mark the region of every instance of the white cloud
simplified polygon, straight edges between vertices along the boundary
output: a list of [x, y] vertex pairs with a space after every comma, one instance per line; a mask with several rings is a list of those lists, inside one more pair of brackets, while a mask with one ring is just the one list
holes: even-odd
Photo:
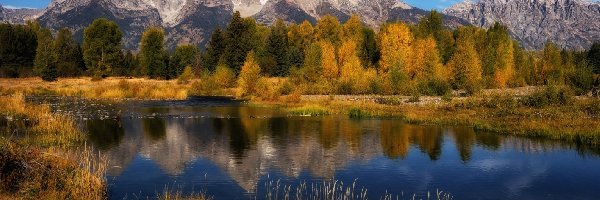
[[37, 8], [25, 7], [20, 7], [9, 5], [0, 5], [3, 7], [9, 9], [35, 9]]

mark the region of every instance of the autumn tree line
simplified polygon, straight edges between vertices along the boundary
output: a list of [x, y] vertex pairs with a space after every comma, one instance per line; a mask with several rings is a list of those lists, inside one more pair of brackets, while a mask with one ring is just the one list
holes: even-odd
[[541, 51], [528, 51], [512, 38], [508, 29], [498, 22], [488, 30], [466, 25], [453, 30], [444, 26], [442, 16], [433, 10], [417, 24], [395, 23], [384, 24], [376, 31], [362, 24], [359, 16], [353, 16], [343, 23], [333, 16], [323, 16], [315, 25], [308, 22], [287, 24], [280, 20], [271, 26], [260, 25], [253, 18], [243, 18], [236, 12], [227, 27], [216, 29], [206, 47], [202, 49], [193, 45], [181, 45], [172, 50], [166, 49], [164, 29], [151, 27], [144, 31], [138, 52], [123, 50], [121, 46], [122, 33], [116, 23], [105, 19], [97, 19], [83, 32], [83, 41], [80, 45], [68, 29], [61, 29], [55, 34], [33, 22], [23, 25], [0, 24], [0, 75], [7, 77], [39, 76], [48, 81], [54, 81], [59, 77], [90, 76], [99, 79], [111, 76], [132, 76], [159, 79], [171, 79], [183, 77], [187, 79], [200, 78], [200, 88], [229, 87], [239, 86], [249, 96], [262, 85], [269, 85], [265, 82], [267, 77], [288, 77], [281, 93], [288, 93], [293, 89], [305, 94], [394, 94], [417, 95], [444, 95], [453, 89], [472, 94], [484, 88], [503, 88], [533, 85], [569, 85], [577, 94], [583, 94], [599, 84], [595, 74], [600, 73], [600, 43], [596, 43], [587, 51], [566, 51], [549, 41]]

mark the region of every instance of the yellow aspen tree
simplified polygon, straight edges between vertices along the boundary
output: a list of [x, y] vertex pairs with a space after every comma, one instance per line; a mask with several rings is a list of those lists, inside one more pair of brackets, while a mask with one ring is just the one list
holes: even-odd
[[392, 68], [396, 67], [401, 68], [405, 67], [408, 63], [409, 54], [411, 51], [411, 45], [413, 41], [413, 37], [408, 26], [402, 23], [394, 23], [396, 24], [391, 24], [384, 27], [379, 36], [379, 43], [381, 52], [380, 69], [380, 73], [388, 73]]
[[323, 77], [328, 80], [338, 79], [339, 75], [339, 68], [337, 62], [335, 48], [329, 41], [321, 41], [320, 43], [322, 55], [321, 57], [322, 61], [323, 73]]
[[304, 49], [308, 47], [309, 45], [313, 43], [314, 35], [314, 28], [310, 22], [306, 21], [304, 21], [304, 22], [298, 25], [294, 24], [289, 26], [288, 33], [289, 43], [299, 48]]
[[335, 45], [339, 44], [340, 38], [341, 28], [342, 30], [340, 23], [336, 17], [331, 15], [327, 15], [322, 17], [320, 17], [322, 18], [318, 21], [314, 31], [315, 35], [315, 39], [318, 41], [322, 41], [325, 40], [330, 42]]
[[343, 66], [349, 59], [350, 57], [359, 55], [358, 54], [357, 49], [357, 43], [353, 40], [345, 40], [338, 49], [338, 58], [337, 56], [339, 66]]
[[495, 86], [499, 88], [506, 88], [514, 76], [514, 65], [515, 61], [514, 60], [513, 43], [509, 40], [507, 41], [501, 42], [497, 48], [497, 57], [496, 62], [494, 68], [495, 69], [494, 78]]
[[404, 68], [404, 69], [409, 78], [416, 81], [434, 80], [447, 80], [447, 76], [442, 63], [435, 39], [433, 37], [429, 37], [425, 39], [417, 39], [413, 44], [411, 55], [411, 64]]
[[410, 63], [403, 68], [404, 73], [407, 75], [410, 80], [418, 80], [422, 79], [425, 75], [426, 59], [427, 54], [430, 53], [431, 49], [426, 49], [426, 40], [422, 39], [418, 39], [413, 42], [412, 49], [413, 49], [410, 55]]
[[363, 34], [363, 26], [360, 18], [358, 15], [354, 15], [342, 26], [342, 30], [341, 35], [342, 40], [352, 40], [356, 41], [357, 44], [360, 44], [362, 42]]
[[479, 89], [482, 79], [482, 70], [481, 61], [478, 56], [474, 46], [469, 40], [463, 40], [458, 42], [457, 48], [455, 53], [450, 60], [447, 67], [450, 71], [452, 75], [451, 76], [452, 83], [455, 88], [461, 89], [465, 89], [471, 94], [475, 92]]
[[256, 93], [256, 86], [258, 81], [261, 77], [261, 70], [259, 65], [256, 61], [255, 55], [252, 50], [248, 55], [244, 64], [241, 69], [238, 79], [238, 86], [240, 89], [238, 96], [242, 97], [252, 95]]

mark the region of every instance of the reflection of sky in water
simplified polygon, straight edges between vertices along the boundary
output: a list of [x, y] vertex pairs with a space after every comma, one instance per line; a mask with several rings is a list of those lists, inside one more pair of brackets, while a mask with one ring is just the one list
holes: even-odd
[[[357, 186], [367, 188], [371, 199], [377, 199], [387, 192], [395, 194], [426, 194], [427, 190], [434, 193], [437, 189], [449, 192], [458, 199], [597, 199], [600, 195], [600, 162], [597, 149], [542, 140], [530, 140], [476, 132], [469, 128], [446, 128], [426, 126], [409, 126], [393, 120], [349, 120], [344, 117], [309, 118], [287, 117], [278, 111], [259, 108], [228, 106], [214, 107], [198, 106], [188, 107], [184, 105], [175, 107], [145, 107], [125, 108], [121, 118], [101, 121], [86, 121], [86, 128], [91, 132], [90, 141], [109, 157], [112, 166], [109, 171], [111, 185], [109, 193], [111, 198], [155, 196], [167, 186], [185, 191], [204, 191], [221, 199], [245, 199], [254, 197], [246, 191], [258, 192], [258, 199], [264, 197], [266, 182], [282, 179], [282, 184], [295, 185], [302, 181], [311, 182], [334, 178], [348, 185], [357, 180]], [[177, 117], [199, 114], [207, 117], [183, 118]]]

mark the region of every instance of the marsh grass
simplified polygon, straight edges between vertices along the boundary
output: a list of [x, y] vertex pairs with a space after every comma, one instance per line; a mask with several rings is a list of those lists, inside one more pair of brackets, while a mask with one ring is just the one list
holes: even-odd
[[92, 150], [84, 146], [77, 148], [78, 144], [82, 144], [85, 135], [76, 126], [74, 121], [68, 117], [52, 113], [47, 105], [31, 105], [25, 102], [23, 95], [18, 94], [11, 96], [0, 96], [0, 118], [2, 122], [0, 126], [2, 134], [0, 138], [0, 169], [1, 173], [0, 190], [0, 195], [16, 199], [106, 199], [106, 182], [105, 178], [106, 166], [106, 157], [94, 154]]
[[60, 79], [56, 82], [48, 83], [36, 78], [26, 78], [22, 79], [0, 79], [0, 95], [11, 95], [21, 93], [26, 95], [55, 96], [73, 96], [94, 99], [132, 99], [155, 100], [187, 99], [191, 84], [178, 84], [176, 80], [166, 81], [162, 80], [136, 79], [114, 78], [109, 78], [97, 81], [92, 81], [88, 78], [82, 78]]
[[[276, 181], [269, 181], [265, 183], [265, 188], [266, 190], [264, 199], [271, 200], [303, 200], [307, 199], [314, 200], [364, 200], [368, 199], [368, 189], [363, 187], [360, 189], [356, 180], [349, 184], [345, 184], [343, 181], [333, 180], [311, 183], [302, 182], [296, 186], [286, 185], [282, 184], [280, 179]], [[404, 193], [396, 194], [386, 193], [379, 198], [383, 200], [402, 199], [414, 199], [441, 200], [448, 200], [453, 199], [452, 195], [441, 191], [437, 191], [434, 195], [429, 192], [426, 194], [418, 196], [416, 194], [406, 195]]]
[[171, 189], [167, 186], [164, 187], [162, 194], [157, 195], [156, 199], [161, 200], [212, 200], [213, 198], [208, 196], [204, 193], [200, 192], [201, 193], [197, 193], [193, 192], [189, 194], [184, 194], [181, 189], [175, 190]]
[[78, 128], [73, 120], [66, 116], [53, 114], [48, 106], [38, 105], [31, 105], [26, 103], [23, 95], [17, 94], [9, 97], [0, 97], [0, 115], [6, 120], [4, 129], [9, 133], [31, 144], [35, 144], [44, 147], [56, 146], [65, 147], [84, 141], [84, 136]]
[[372, 114], [359, 108], [353, 107], [355, 108], [351, 108], [348, 112], [348, 116], [352, 119], [361, 119], [368, 118], [372, 117]]
[[288, 109], [288, 112], [293, 115], [304, 116], [323, 116], [328, 115], [330, 114], [330, 110], [324, 107], [316, 105], [308, 105], [306, 106], [305, 106], [293, 108]]

